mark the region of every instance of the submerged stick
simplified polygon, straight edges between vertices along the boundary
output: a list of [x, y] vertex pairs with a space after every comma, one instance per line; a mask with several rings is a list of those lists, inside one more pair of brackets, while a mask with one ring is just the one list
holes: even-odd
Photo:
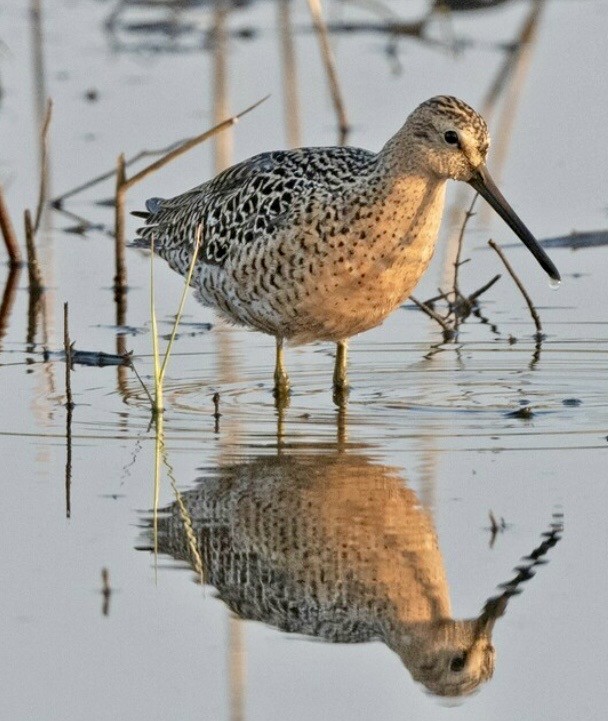
[[350, 129], [340, 88], [333, 53], [330, 42], [326, 23], [323, 14], [321, 4], [321, 0], [307, 0], [318, 39], [325, 68], [330, 88], [332, 99], [338, 120], [340, 135], [339, 144], [343, 145]]
[[21, 253], [16, 235], [12, 224], [7, 206], [5, 202], [4, 194], [2, 185], [0, 185], [0, 228], [9, 257], [10, 265], [12, 267], [18, 266], [22, 261]]
[[506, 269], [514, 281], [524, 298], [526, 302], [535, 325], [538, 339], [542, 337], [542, 327], [540, 318], [528, 293], [500, 248], [493, 240], [489, 240], [488, 243], [491, 248], [496, 251], [503, 263]]

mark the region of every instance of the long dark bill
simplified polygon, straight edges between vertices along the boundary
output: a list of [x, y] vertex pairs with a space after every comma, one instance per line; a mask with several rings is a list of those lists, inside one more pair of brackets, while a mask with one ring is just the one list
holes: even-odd
[[534, 256], [545, 271], [553, 280], [560, 281], [560, 275], [556, 267], [528, 229], [517, 215], [494, 183], [485, 165], [481, 165], [476, 171], [469, 183], [494, 209], [518, 236]]

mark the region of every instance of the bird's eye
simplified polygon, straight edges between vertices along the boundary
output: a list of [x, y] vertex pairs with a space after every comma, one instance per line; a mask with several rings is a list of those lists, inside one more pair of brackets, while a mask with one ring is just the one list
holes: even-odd
[[453, 145], [459, 145], [459, 138], [456, 132], [452, 130], [449, 130], [444, 133], [444, 138], [447, 143]]
[[453, 672], [457, 672], [461, 671], [464, 667], [466, 662], [466, 654], [462, 654], [464, 655], [454, 657], [450, 664], [450, 670]]

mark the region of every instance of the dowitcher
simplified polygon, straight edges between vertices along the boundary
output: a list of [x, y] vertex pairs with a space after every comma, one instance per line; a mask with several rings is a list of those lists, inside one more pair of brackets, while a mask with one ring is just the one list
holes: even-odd
[[321, 340], [338, 343], [333, 379], [336, 391], [346, 390], [346, 339], [379, 324], [410, 295], [432, 258], [443, 210], [446, 180], [451, 179], [467, 182], [482, 195], [521, 239], [552, 279], [560, 280], [557, 269], [492, 181], [485, 164], [490, 140], [485, 121], [474, 109], [456, 97], [436, 96], [419, 105], [378, 153], [352, 147], [312, 147], [262, 153], [240, 163], [193, 189], [171, 199], [151, 198], [146, 204], [145, 222], [134, 245], [153, 248], [177, 273], [187, 274], [200, 227], [201, 243], [191, 283], [200, 302], [216, 309], [226, 320], [276, 336], [275, 392], [283, 397], [290, 386], [283, 359], [283, 342], [298, 344]]

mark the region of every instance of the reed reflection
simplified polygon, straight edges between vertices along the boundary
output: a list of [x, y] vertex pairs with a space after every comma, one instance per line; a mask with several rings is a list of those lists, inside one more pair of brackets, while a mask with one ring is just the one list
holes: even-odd
[[432, 517], [393, 468], [379, 464], [364, 454], [348, 452], [325, 452], [319, 455], [286, 455], [259, 458], [214, 469], [200, 478], [198, 488], [187, 492], [160, 517], [158, 531], [158, 550], [195, 567], [192, 547], [202, 560], [205, 580], [216, 588], [219, 596], [240, 618], [261, 621], [285, 632], [303, 634], [336, 643], [357, 643], [380, 640], [397, 653], [413, 678], [435, 694], [443, 696], [466, 696], [492, 676], [495, 662], [492, 632], [496, 619], [504, 613], [509, 597], [518, 591], [518, 584], [534, 575], [531, 569], [559, 539], [560, 523], [556, 526], [500, 595], [488, 600], [479, 616], [463, 619], [452, 619], [448, 583]]

